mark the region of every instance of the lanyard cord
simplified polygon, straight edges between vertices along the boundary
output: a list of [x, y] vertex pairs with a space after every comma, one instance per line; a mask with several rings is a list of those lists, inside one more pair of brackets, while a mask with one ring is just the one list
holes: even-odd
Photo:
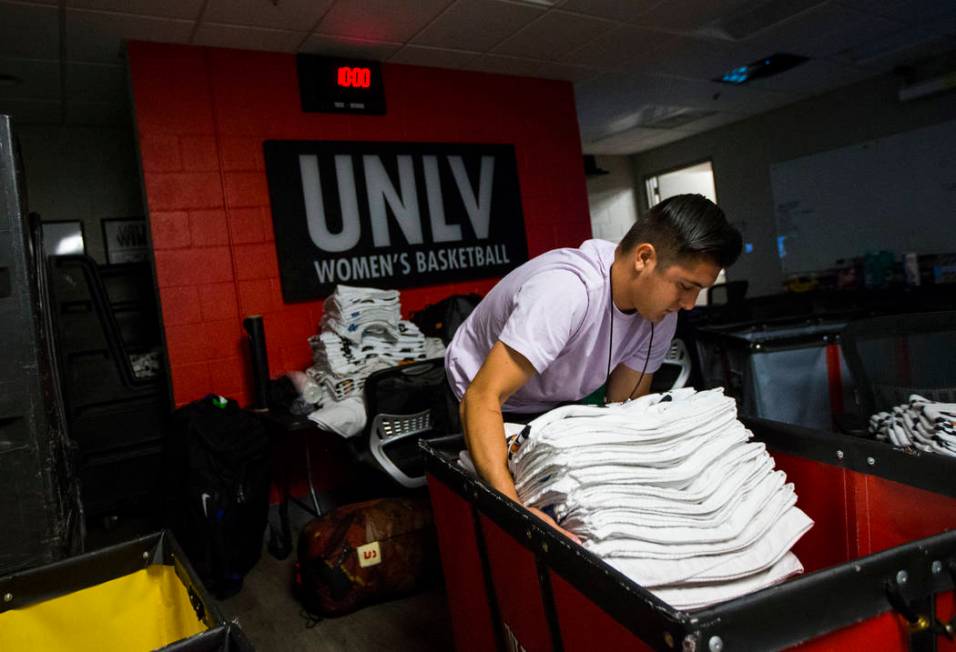
[[[609, 347], [605, 386], [605, 403], [607, 403], [607, 393], [609, 389], [609, 382], [611, 370], [611, 365], [613, 345], [613, 332], [614, 316], [613, 311], [614, 307], [613, 300], [613, 280], [609, 270], [609, 316], [610, 320], [609, 337]], [[628, 395], [626, 400], [631, 400], [635, 391], [638, 389], [645, 375], [653, 344], [655, 324], [650, 321], [651, 329], [648, 347], [643, 366], [638, 380], [631, 391]]]

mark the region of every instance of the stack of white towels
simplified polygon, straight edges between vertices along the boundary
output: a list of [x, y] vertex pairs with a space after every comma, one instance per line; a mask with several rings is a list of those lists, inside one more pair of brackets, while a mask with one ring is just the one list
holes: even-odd
[[396, 327], [401, 318], [401, 308], [399, 291], [393, 290], [386, 290], [338, 285], [333, 293], [325, 300], [322, 321], [322, 329], [331, 331], [353, 342], [361, 342], [363, 333], [367, 330], [391, 331]]
[[510, 463], [519, 497], [525, 505], [551, 512], [559, 524], [579, 536], [588, 549], [674, 607], [694, 610], [764, 588], [803, 571], [802, 565], [790, 549], [814, 523], [797, 507], [794, 487], [775, 466], [763, 443], [749, 441], [753, 435], [736, 419], [736, 403], [719, 389], [698, 392], [687, 388], [606, 407], [572, 406], [557, 408], [536, 419], [510, 441]]
[[305, 373], [323, 390], [319, 408], [308, 417], [321, 426], [347, 437], [362, 432], [366, 421], [362, 391], [367, 377], [376, 370], [444, 355], [444, 347], [438, 338], [426, 338], [412, 322], [401, 319], [401, 305], [398, 291], [339, 285], [326, 300], [319, 333], [308, 339], [313, 351], [313, 364]]
[[956, 457], [956, 404], [935, 402], [913, 393], [907, 403], [894, 407], [890, 412], [879, 412], [871, 416], [869, 422], [869, 431], [875, 438], [889, 441], [895, 446], [906, 449], [914, 448], [926, 452], [933, 452]]

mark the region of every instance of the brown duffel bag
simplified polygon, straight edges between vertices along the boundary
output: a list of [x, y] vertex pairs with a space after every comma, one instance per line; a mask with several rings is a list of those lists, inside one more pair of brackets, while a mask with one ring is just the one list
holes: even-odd
[[409, 498], [385, 498], [343, 506], [313, 520], [304, 527], [299, 538], [295, 582], [296, 593], [306, 610], [315, 615], [336, 616], [352, 612], [364, 606], [410, 593], [434, 582], [439, 568], [437, 547], [430, 506], [427, 501]]

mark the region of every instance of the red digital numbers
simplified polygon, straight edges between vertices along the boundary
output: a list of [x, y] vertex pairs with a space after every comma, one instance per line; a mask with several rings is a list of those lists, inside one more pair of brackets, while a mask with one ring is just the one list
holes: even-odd
[[371, 81], [371, 72], [369, 68], [365, 67], [343, 67], [338, 67], [337, 76], [337, 82], [340, 87], [353, 88], [369, 88]]

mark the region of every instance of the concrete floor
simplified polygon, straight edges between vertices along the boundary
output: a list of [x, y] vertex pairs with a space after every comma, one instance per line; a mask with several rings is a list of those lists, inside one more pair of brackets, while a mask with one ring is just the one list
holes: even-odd
[[439, 588], [405, 598], [367, 607], [350, 615], [322, 620], [311, 627], [291, 593], [291, 575], [294, 562], [292, 556], [280, 562], [264, 552], [262, 559], [246, 578], [241, 593], [218, 604], [228, 619], [238, 618], [241, 627], [259, 652], [328, 652], [419, 651], [425, 652], [453, 650], [452, 635], [444, 591]]

